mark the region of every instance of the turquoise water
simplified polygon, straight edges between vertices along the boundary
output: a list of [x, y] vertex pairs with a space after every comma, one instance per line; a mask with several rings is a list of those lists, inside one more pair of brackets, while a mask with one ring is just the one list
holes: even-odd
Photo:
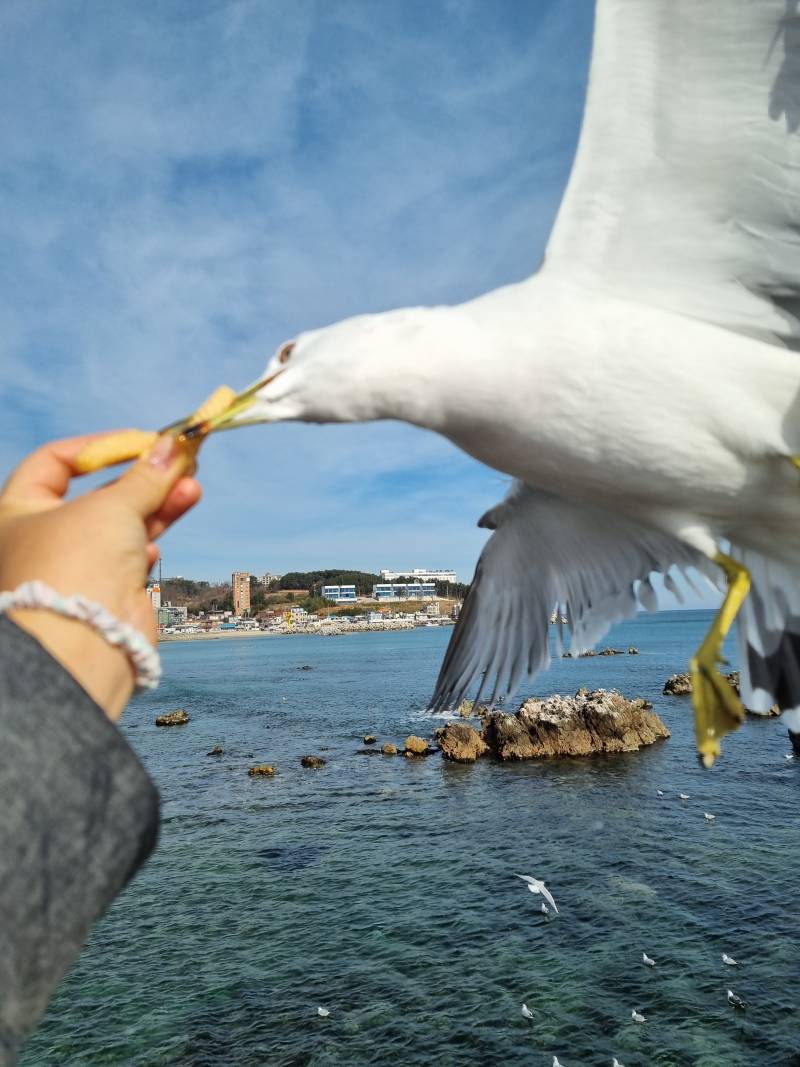
[[[726, 743], [723, 758], [710, 773], [696, 765], [689, 703], [660, 695], [665, 678], [684, 667], [711, 617], [707, 612], [646, 615], [616, 628], [608, 643], [640, 648], [640, 656], [561, 660], [529, 690], [538, 694], [604, 686], [651, 699], [673, 738], [634, 754], [533, 764], [456, 766], [435, 757], [414, 761], [356, 754], [365, 731], [394, 742], [438, 725], [423, 713], [450, 630], [365, 634], [336, 638], [292, 637], [169, 644], [162, 649], [166, 679], [157, 694], [134, 702], [123, 727], [162, 790], [163, 826], [159, 850], [94, 932], [22, 1059], [23, 1064], [211, 1067], [215, 1065], [551, 1065], [606, 1064], [723, 1067], [800, 1064], [800, 1030], [795, 1006], [800, 954], [796, 891], [800, 844], [797, 814], [800, 761], [787, 761], [787, 733], [777, 720], [750, 721]], [[546, 878], [561, 915], [546, 920], [515, 872]], [[193, 721], [183, 729], [157, 730], [154, 715], [177, 707], [189, 709]], [[248, 779], [248, 765], [269, 761], [279, 769], [275, 779]], [[299, 758], [323, 750], [329, 764], [318, 772], [301, 769]], [[744, 1014], [725, 1003], [728, 986], [748, 1002]], [[738, 969], [720, 963], [723, 950], [742, 962]], [[214, 743], [225, 746], [223, 759], [205, 757]], [[520, 1015], [523, 1000], [536, 1012], [532, 1023]], [[643, 950], [658, 961], [655, 969], [641, 965]], [[644, 1025], [630, 1020], [633, 1007], [647, 1016]]]

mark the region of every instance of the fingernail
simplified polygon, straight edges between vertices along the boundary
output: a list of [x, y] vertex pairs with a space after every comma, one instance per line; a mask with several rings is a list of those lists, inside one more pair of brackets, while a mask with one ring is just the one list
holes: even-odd
[[168, 470], [177, 454], [176, 442], [174, 437], [170, 434], [165, 434], [158, 439], [149, 452], [147, 456], [147, 462], [151, 465], [161, 470]]

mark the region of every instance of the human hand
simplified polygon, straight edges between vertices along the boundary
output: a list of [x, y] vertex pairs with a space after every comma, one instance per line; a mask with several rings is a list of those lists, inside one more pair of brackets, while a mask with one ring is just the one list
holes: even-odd
[[[155, 643], [158, 630], [145, 588], [146, 576], [159, 554], [154, 541], [201, 498], [200, 484], [186, 473], [194, 470], [194, 453], [179, 446], [171, 435], [161, 436], [151, 450], [114, 482], [67, 502], [63, 500], [75, 471], [74, 458], [95, 435], [53, 442], [29, 455], [11, 475], [0, 493], [0, 590], [12, 590], [25, 581], [39, 579], [63, 595], [80, 594], [103, 605], [119, 619], [129, 623]], [[112, 646], [85, 624], [39, 609], [13, 610], [9, 615], [49, 650], [114, 720], [121, 714], [133, 688], [134, 676], [127, 654]]]

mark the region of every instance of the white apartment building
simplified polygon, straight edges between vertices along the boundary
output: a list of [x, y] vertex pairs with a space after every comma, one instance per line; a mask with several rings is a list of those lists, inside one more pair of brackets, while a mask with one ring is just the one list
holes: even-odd
[[383, 582], [390, 583], [397, 579], [407, 577], [416, 582], [447, 582], [454, 583], [458, 581], [455, 570], [441, 569], [428, 569], [417, 568], [408, 570], [381, 570], [380, 574]]

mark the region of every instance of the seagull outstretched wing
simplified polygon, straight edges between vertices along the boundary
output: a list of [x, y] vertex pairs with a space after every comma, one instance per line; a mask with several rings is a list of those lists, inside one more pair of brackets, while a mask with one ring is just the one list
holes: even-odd
[[[554, 610], [566, 613], [574, 653], [592, 647], [615, 622], [633, 615], [639, 607], [654, 608], [656, 599], [648, 575], [693, 566], [712, 576], [714, 570], [701, 554], [668, 535], [589, 504], [580, 504], [516, 482], [506, 499], [482, 518], [479, 524], [495, 530], [480, 556], [473, 582], [450, 641], [431, 702], [434, 710], [458, 705], [477, 678], [481, 680], [476, 702], [486, 691], [489, 703], [513, 694], [522, 678], [536, 673], [549, 663], [549, 620]], [[675, 588], [671, 578], [667, 576], [667, 586]]]
[[589, 88], [578, 153], [545, 258], [544, 270], [575, 282], [690, 315], [771, 342], [800, 348], [800, 185], [800, 14], [795, 0], [598, 0]]

